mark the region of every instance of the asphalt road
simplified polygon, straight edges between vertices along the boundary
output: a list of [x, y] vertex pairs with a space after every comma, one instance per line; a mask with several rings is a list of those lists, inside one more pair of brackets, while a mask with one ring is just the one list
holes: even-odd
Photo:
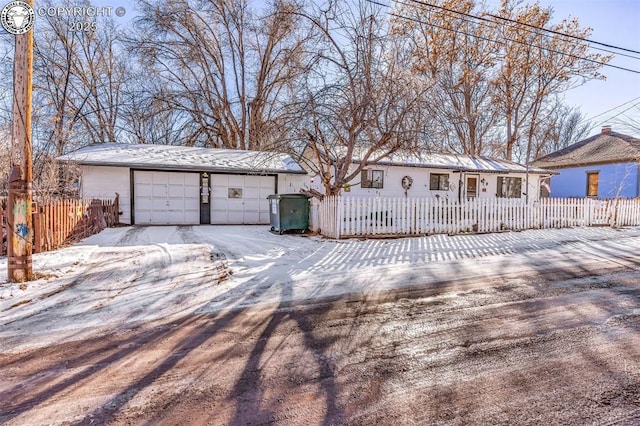
[[595, 263], [578, 269], [553, 269], [521, 275], [504, 275], [497, 271], [494, 276], [420, 285], [401, 290], [259, 306], [155, 322], [19, 353], [0, 353], [0, 423], [11, 425], [40, 424], [301, 424], [613, 424], [640, 425], [640, 258], [631, 253], [622, 267]]

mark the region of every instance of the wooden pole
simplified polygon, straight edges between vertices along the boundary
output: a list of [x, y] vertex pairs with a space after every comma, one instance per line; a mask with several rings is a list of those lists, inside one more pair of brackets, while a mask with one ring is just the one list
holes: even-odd
[[[33, 235], [32, 208], [32, 184], [31, 117], [33, 52], [33, 32], [31, 30], [15, 36], [14, 81], [13, 106], [12, 141], [11, 167], [9, 179], [8, 216], [7, 226], [8, 258], [8, 282], [23, 282], [33, 279], [32, 264], [32, 241]], [[28, 0], [28, 4], [33, 8], [33, 0]]]

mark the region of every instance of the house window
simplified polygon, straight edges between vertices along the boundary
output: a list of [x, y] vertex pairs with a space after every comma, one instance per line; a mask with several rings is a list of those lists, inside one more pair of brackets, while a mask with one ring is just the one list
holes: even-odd
[[447, 174], [430, 173], [430, 190], [440, 190], [445, 191], [449, 189], [449, 175]]
[[381, 170], [362, 170], [361, 175], [361, 188], [372, 188], [379, 189], [383, 188], [384, 176], [384, 172]]
[[587, 196], [590, 197], [597, 197], [598, 195], [599, 172], [587, 172]]
[[242, 198], [242, 188], [228, 188], [228, 198]]
[[522, 198], [522, 178], [510, 177], [498, 177], [497, 180], [498, 185], [497, 188], [497, 197], [510, 198]]

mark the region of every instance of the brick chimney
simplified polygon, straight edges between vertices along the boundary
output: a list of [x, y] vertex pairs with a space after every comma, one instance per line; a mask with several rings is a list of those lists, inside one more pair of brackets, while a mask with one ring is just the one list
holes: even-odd
[[603, 125], [601, 129], [601, 134], [604, 135], [609, 134], [611, 131], [612, 127], [609, 125]]

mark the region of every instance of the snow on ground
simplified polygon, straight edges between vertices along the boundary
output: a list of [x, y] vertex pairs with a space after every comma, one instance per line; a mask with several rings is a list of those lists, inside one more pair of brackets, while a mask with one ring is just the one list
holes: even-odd
[[[520, 275], [550, 268], [581, 268], [603, 261], [612, 266], [635, 268], [640, 245], [640, 229], [582, 228], [452, 236], [440, 235], [413, 238], [356, 240], [329, 240], [318, 236], [276, 235], [269, 232], [267, 226], [160, 226], [156, 227], [125, 227], [108, 229], [73, 246], [55, 251], [34, 255], [34, 270], [41, 278], [28, 284], [0, 283], [0, 339], [4, 350], [17, 351], [72, 339], [79, 339], [102, 332], [119, 332], [148, 321], [165, 320], [187, 315], [212, 313], [223, 309], [278, 303], [354, 293], [364, 294], [411, 285], [435, 285], [453, 280], [490, 278], [498, 274]], [[220, 253], [224, 256], [233, 275], [219, 283]], [[0, 279], [6, 279], [7, 257], [0, 259]]]

